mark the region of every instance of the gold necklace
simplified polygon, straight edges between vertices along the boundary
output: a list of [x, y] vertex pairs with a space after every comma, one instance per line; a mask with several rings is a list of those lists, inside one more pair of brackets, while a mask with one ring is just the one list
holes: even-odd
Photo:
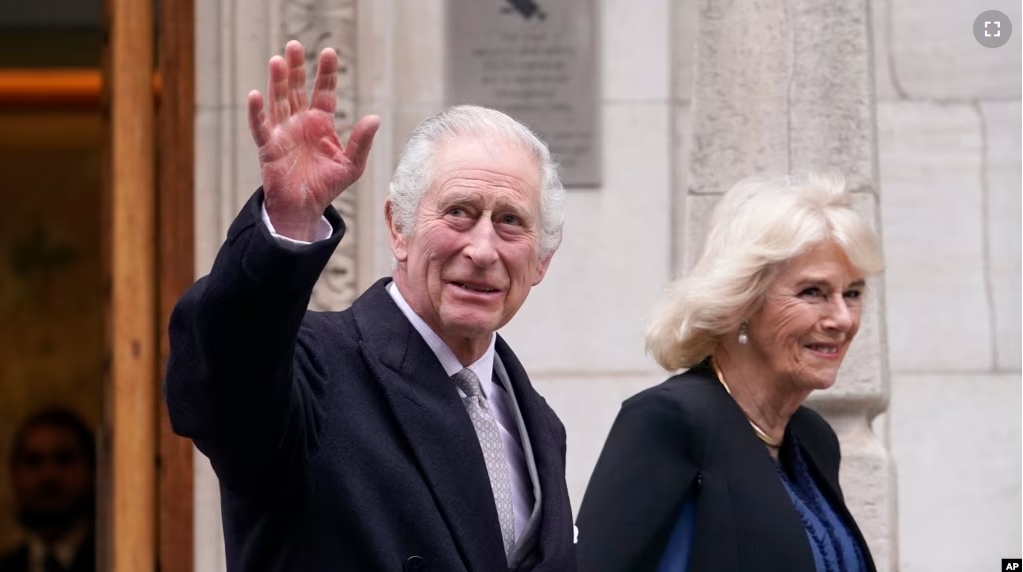
[[[780, 448], [782, 441], [773, 438], [755, 423], [747, 416], [747, 420], [752, 427], [757, 437], [768, 446], [774, 448]], [[723, 374], [715, 360], [711, 357], [711, 362], [718, 379], [730, 396], [732, 394]]]

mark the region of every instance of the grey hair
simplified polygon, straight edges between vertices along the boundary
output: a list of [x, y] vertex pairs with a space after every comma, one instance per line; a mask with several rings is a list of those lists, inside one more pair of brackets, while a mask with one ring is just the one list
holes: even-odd
[[799, 177], [775, 178], [749, 178], [739, 182], [722, 197], [711, 218], [709, 230], [701, 257], [691, 272], [671, 285], [667, 296], [655, 310], [647, 324], [646, 349], [662, 367], [670, 371], [691, 367], [713, 353], [721, 336], [736, 330], [740, 321], [759, 305], [782, 264], [823, 242], [832, 241], [842, 249], [854, 267], [868, 277], [884, 270], [879, 239], [870, 226], [851, 207], [851, 194], [846, 191], [844, 179], [836, 173], [813, 173]]
[[519, 146], [535, 159], [539, 167], [541, 194], [539, 255], [541, 259], [551, 257], [560, 245], [564, 215], [563, 207], [565, 195], [558, 173], [558, 169], [546, 144], [527, 127], [503, 113], [489, 108], [469, 105], [463, 105], [450, 108], [425, 120], [413, 131], [404, 147], [389, 186], [389, 199], [396, 224], [400, 232], [408, 237], [414, 232], [416, 211], [422, 197], [432, 182], [434, 154], [438, 145], [466, 135], [481, 138], [494, 137]]

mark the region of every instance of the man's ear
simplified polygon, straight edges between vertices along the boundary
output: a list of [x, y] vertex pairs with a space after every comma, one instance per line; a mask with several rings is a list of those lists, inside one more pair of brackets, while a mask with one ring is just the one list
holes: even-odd
[[540, 259], [532, 284], [534, 286], [538, 285], [544, 278], [550, 263], [553, 257], [553, 252], [552, 254]]
[[399, 229], [393, 213], [393, 207], [390, 199], [385, 201], [385, 218], [389, 231], [390, 241], [392, 253], [397, 262], [402, 263], [406, 261], [408, 256], [408, 249], [407, 238]]

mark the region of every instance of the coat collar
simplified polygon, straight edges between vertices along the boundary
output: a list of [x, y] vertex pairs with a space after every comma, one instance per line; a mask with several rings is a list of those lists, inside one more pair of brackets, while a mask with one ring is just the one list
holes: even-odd
[[[565, 500], [567, 496], [565, 473], [565, 465], [563, 436], [553, 428], [548, 406], [543, 398], [532, 387], [525, 369], [502, 337], [498, 336], [495, 348], [507, 372], [530, 439], [542, 494], [541, 504], [542, 516], [538, 545], [540, 561], [564, 562], [573, 559], [562, 551], [567, 547], [572, 547], [571, 530], [572, 515]], [[542, 566], [538, 564], [535, 570], [543, 570]]]
[[[498, 519], [486, 468], [474, 428], [454, 385], [429, 346], [399, 309], [385, 288], [390, 277], [377, 282], [353, 304], [352, 312], [360, 337], [360, 351], [383, 390], [384, 396], [451, 532], [467, 570], [498, 570], [507, 568]], [[542, 560], [544, 551], [554, 552], [566, 544], [560, 524], [566, 522], [570, 531], [571, 515], [564, 514], [565, 476], [558, 433], [551, 428], [546, 403], [533, 389], [522, 365], [503, 339], [498, 336], [494, 347], [506, 369], [531, 442], [542, 493], [542, 520], [539, 543]], [[564, 560], [565, 555], [551, 553], [553, 560]]]
[[455, 387], [430, 348], [401, 312], [384, 288], [390, 277], [377, 282], [353, 304], [352, 311], [360, 336], [359, 346], [363, 357], [381, 386], [386, 400], [450, 531], [457, 549], [467, 570], [499, 570], [506, 567], [499, 522], [485, 465], [472, 423], [458, 395]]
[[[861, 547], [868, 570], [873, 571], [875, 567], [865, 540], [845, 503], [838, 480], [840, 457], [837, 442], [831, 445], [832, 431], [820, 415], [801, 405], [790, 419], [786, 429], [786, 438], [778, 457], [784, 463], [790, 460], [792, 456], [790, 435], [795, 435], [801, 453], [809, 468], [815, 483]], [[783, 484], [778, 480], [770, 459], [763, 446], [752, 431], [746, 431], [746, 417], [738, 405], [721, 386], [722, 398], [730, 402], [728, 422], [742, 428], [742, 443], [735, 444], [742, 447], [750, 461], [748, 477], [763, 481], [770, 492], [770, 498], [761, 499], [771, 505], [770, 512], [776, 515], [776, 526], [789, 528], [794, 533], [797, 524], [799, 530], [804, 530]], [[720, 386], [718, 379], [708, 359], [690, 370], [691, 375], [701, 376]], [[811, 556], [807, 545], [806, 558]]]

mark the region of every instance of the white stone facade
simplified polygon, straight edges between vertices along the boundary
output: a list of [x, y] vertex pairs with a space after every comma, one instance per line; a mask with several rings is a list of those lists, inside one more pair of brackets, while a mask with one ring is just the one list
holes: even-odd
[[[999, 565], [1001, 558], [1021, 555], [1021, 293], [1021, 41], [1023, 14], [1020, 2], [875, 0], [873, 5], [883, 237], [887, 261], [887, 312], [892, 395], [886, 422], [897, 469], [900, 568], [902, 572], [983, 570]], [[971, 35], [972, 22], [981, 12], [994, 9], [1005, 13], [1014, 25], [1013, 36], [1001, 49], [982, 48]]]
[[[844, 126], [858, 149], [827, 148], [828, 140], [815, 139], [831, 116], [823, 103], [808, 96], [788, 147], [795, 150], [797, 168], [840, 155], [865, 213], [879, 221], [885, 249], [884, 310], [874, 322], [865, 377], [887, 412], [867, 427], [867, 410], [853, 408], [833, 419], [850, 459], [842, 476], [855, 514], [872, 522], [868, 534], [882, 570], [954, 572], [991, 569], [1004, 557], [1021, 556], [1021, 230], [1020, 53], [1023, 18], [1019, 2], [967, 0], [761, 1], [751, 3], [763, 14], [762, 57], [776, 41], [791, 40], [793, 6], [805, 21], [838, 26], [838, 40], [862, 46], [850, 61], [865, 64], [864, 92], [850, 95]], [[575, 509], [622, 399], [666, 377], [643, 352], [641, 334], [644, 317], [672, 275], [690, 263], [703, 216], [713, 204], [715, 190], [751, 170], [785, 170], [768, 148], [745, 150], [733, 173], [722, 165], [712, 122], [693, 105], [698, 93], [728, 95], [697, 62], [707, 61], [706, 4], [691, 0], [593, 0], [598, 3], [602, 93], [603, 185], [568, 192], [564, 241], [547, 276], [503, 333], [568, 429], [568, 483]], [[352, 284], [360, 291], [391, 268], [382, 216], [386, 185], [404, 139], [415, 124], [444, 106], [444, 2], [440, 0], [206, 0], [197, 3], [196, 233], [198, 274], [205, 274], [235, 212], [260, 182], [256, 157], [244, 118], [246, 93], [266, 85], [266, 60], [308, 29], [292, 25], [310, 16], [350, 61], [341, 108], [383, 117], [368, 170], [348, 205], [352, 247], [339, 262], [350, 274], [324, 306], [341, 304]], [[215, 476], [197, 454], [196, 483], [196, 572], [214, 572], [224, 569]], [[1004, 11], [1016, 26], [1012, 40], [1000, 49], [982, 48], [972, 37], [973, 18], [988, 8]], [[714, 154], [694, 147], [694, 133], [703, 133]], [[762, 141], [776, 134], [769, 124], [753, 126]], [[821, 50], [781, 51], [811, 56]], [[817, 5], [842, 9], [810, 13]], [[769, 82], [759, 96], [779, 87]]]

